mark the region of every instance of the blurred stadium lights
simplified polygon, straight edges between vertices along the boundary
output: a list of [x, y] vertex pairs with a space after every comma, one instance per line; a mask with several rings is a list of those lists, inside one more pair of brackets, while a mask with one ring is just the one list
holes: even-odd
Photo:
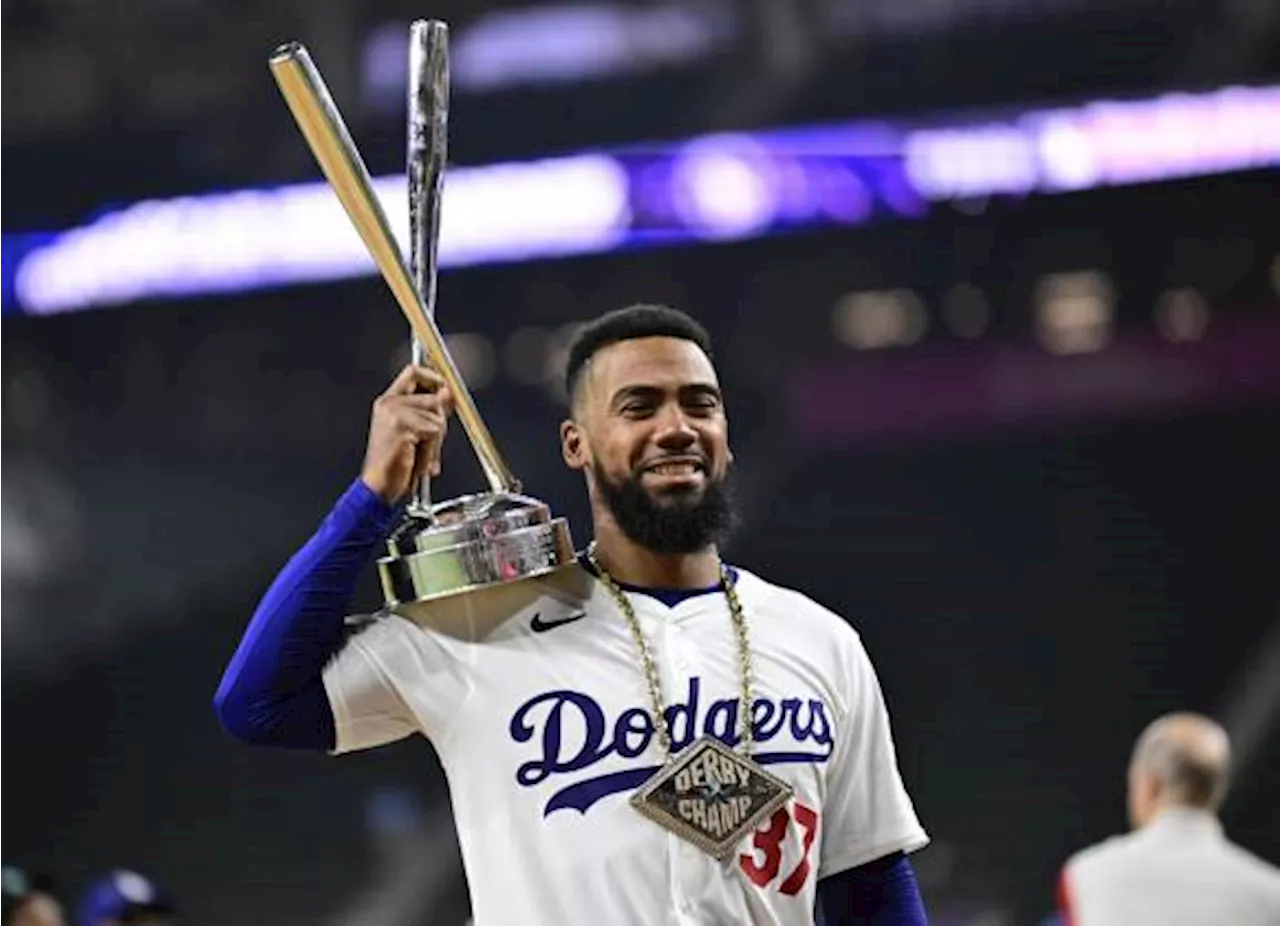
[[508, 377], [518, 383], [525, 385], [542, 385], [547, 381], [550, 356], [552, 352], [552, 336], [542, 327], [526, 326], [517, 329], [509, 335], [503, 349], [504, 366]]
[[1161, 334], [1167, 339], [1174, 342], [1197, 340], [1203, 336], [1208, 326], [1210, 315], [1206, 301], [1197, 290], [1185, 287], [1164, 291], [1158, 300], [1155, 311], [1156, 325]]
[[[444, 334], [446, 344], [464, 380], [472, 390], [480, 390], [491, 386], [499, 373], [499, 367], [496, 348], [491, 340], [484, 333], [464, 332]], [[399, 345], [388, 358], [387, 375], [393, 377], [412, 359], [412, 339], [408, 339]]]
[[906, 288], [882, 291], [855, 292], [844, 295], [837, 301], [833, 311], [832, 322], [834, 333], [841, 342], [858, 349], [877, 349], [910, 345], [919, 341], [928, 329], [928, 317], [924, 304], [918, 295]]
[[1038, 340], [1049, 352], [1065, 355], [1095, 352], [1102, 349], [1112, 339], [1114, 323], [1114, 290], [1108, 277], [1098, 270], [1048, 275], [1037, 285], [1035, 297], [1035, 326]]
[[550, 348], [545, 358], [544, 373], [546, 388], [551, 399], [558, 404], [567, 404], [568, 398], [564, 382], [564, 373], [567, 366], [569, 347], [581, 326], [581, 322], [573, 322], [562, 326], [553, 333], [549, 344]]
[[[572, 83], [589, 79], [639, 73], [666, 66], [694, 62], [729, 45], [741, 30], [733, 3], [668, 4], [641, 6], [598, 3], [568, 3], [492, 11], [461, 27], [452, 43], [451, 85], [459, 91], [480, 93], [519, 86]], [[365, 41], [362, 56], [362, 98], [371, 111], [401, 113], [406, 93], [408, 31], [400, 21], [374, 27]]]
[[[909, 219], [924, 212], [928, 203], [962, 195], [1054, 193], [1089, 186], [1124, 185], [1280, 165], [1280, 136], [1268, 128], [1280, 121], [1280, 86], [1227, 89], [1194, 96], [1178, 94], [1147, 100], [1018, 113], [968, 123], [945, 118], [934, 124], [866, 123], [797, 128], [584, 153], [537, 161], [455, 169], [448, 176], [440, 259], [446, 267], [618, 250], [867, 222], [876, 215]], [[372, 275], [373, 265], [327, 185], [313, 183], [142, 202], [111, 210], [66, 233], [4, 235], [4, 313], [50, 314], [151, 298], [237, 291]], [[403, 176], [393, 175], [376, 180], [377, 190], [396, 229], [407, 226]], [[973, 153], [1005, 152], [992, 162]]]
[[27, 359], [14, 357], [7, 366], [4, 377], [3, 408], [6, 430], [11, 424], [16, 431], [29, 439], [37, 435], [50, 416], [50, 401], [53, 388], [46, 374], [37, 363]]
[[[303, 185], [143, 202], [106, 215], [91, 224], [69, 232], [20, 261], [13, 282], [19, 301], [36, 315], [153, 296], [242, 291], [257, 288], [369, 275], [375, 268], [336, 198], [326, 184]], [[543, 162], [505, 164], [450, 172], [440, 249], [442, 263], [455, 266], [500, 258], [515, 259], [609, 249], [624, 230], [627, 213], [627, 179], [614, 159], [586, 153]], [[407, 232], [407, 199], [402, 175], [376, 179], [374, 187], [395, 230]]]
[[747, 237], [759, 234], [773, 222], [778, 212], [782, 193], [768, 147], [750, 138], [742, 136], [712, 136], [694, 141], [685, 147], [675, 165], [672, 186], [673, 204], [681, 223], [700, 237], [711, 240]]
[[554, 402], [563, 403], [566, 398], [562, 380], [567, 358], [568, 346], [579, 326], [576, 322], [551, 331], [539, 326], [526, 326], [518, 328], [509, 335], [503, 348], [503, 364], [506, 375], [513, 381], [523, 385], [544, 387]]
[[[668, 2], [640, 6], [614, 2], [559, 3], [490, 11], [459, 27], [453, 46], [453, 85], [458, 91], [479, 93], [525, 86], [561, 85], [602, 78], [635, 75], [666, 67], [692, 65], [735, 48], [752, 32], [753, 18], [774, 37], [788, 24], [825, 37], [865, 38], [875, 35], [916, 35], [961, 27], [968, 23], [1034, 18], [1104, 5], [1102, 0], [956, 0], [943, 4], [926, 0], [878, 0], [828, 0], [818, 3], [772, 0], [757, 5], [705, 0], [697, 3]], [[407, 33], [403, 22], [395, 21], [373, 26], [366, 34], [361, 52], [361, 95], [372, 111], [395, 114], [403, 109], [406, 89]], [[814, 43], [801, 40], [796, 49], [803, 58], [818, 54]], [[764, 49], [766, 56], [776, 51], [776, 40]]]
[[[0, 559], [5, 591], [18, 591], [19, 587], [44, 580], [58, 564], [57, 551], [60, 545], [70, 540], [80, 516], [72, 496], [56, 474], [7, 460], [9, 474], [5, 478], [7, 492], [0, 513], [4, 540]], [[5, 632], [18, 625], [5, 621]]]
[[44, 610], [36, 605], [48, 584], [66, 580], [62, 573], [67, 549], [74, 549], [84, 534], [86, 515], [67, 475], [41, 461], [29, 460], [7, 454], [4, 461], [3, 502], [0, 506], [0, 533], [3, 537], [0, 560], [3, 588], [2, 622], [4, 643], [4, 670], [7, 675], [14, 667], [41, 671], [57, 656], [54, 637], [65, 637], [69, 630], [65, 623], [53, 628]]
[[964, 199], [995, 194], [1021, 194], [1036, 187], [1039, 170], [1036, 154], [1026, 133], [1010, 123], [994, 123], [989, 125], [961, 126], [913, 132], [907, 140], [904, 152], [907, 175], [917, 188], [928, 190], [929, 197], [935, 199]]
[[464, 381], [473, 389], [482, 389], [490, 385], [497, 373], [497, 367], [495, 350], [489, 339], [481, 334], [469, 332], [445, 335], [446, 343]]
[[[58, 388], [38, 361], [19, 350], [6, 354], [2, 396], [5, 435], [14, 438], [4, 458], [3, 502], [0, 506], [0, 535], [4, 536], [0, 552], [0, 571], [6, 596], [22, 594], [24, 589], [47, 578], [59, 565], [59, 549], [73, 538], [81, 520], [80, 508], [57, 468], [36, 461], [37, 449], [47, 445], [62, 412], [52, 400]], [[5, 634], [16, 626], [15, 608], [5, 610]]]
[[[455, 87], [461, 93], [533, 86], [565, 88], [565, 108], [573, 107], [579, 84], [626, 93], [626, 107], [655, 113], [642, 130], [643, 137], [665, 137], [680, 122], [725, 128], [725, 110], [775, 123], [826, 95], [862, 108], [888, 81], [899, 85], [894, 109], [934, 95], [915, 86], [921, 75], [935, 88], [982, 73], [972, 53], [952, 59], [939, 40], [974, 43], [999, 54], [999, 43], [1027, 44], [1002, 57], [1002, 79], [976, 91], [988, 102], [1043, 73], [1071, 67], [1074, 57], [1139, 43], [1149, 54], [1126, 53], [1084, 78], [1062, 77], [1069, 93], [1113, 85], [1118, 72], [1144, 72], [1152, 81], [1201, 87], [1232, 80], [1266, 79], [1257, 59], [1274, 43], [1280, 6], [1268, 0], [1221, 0], [1202, 13], [1191, 0], [1156, 5], [1140, 0], [744, 0], [567, 0], [557, 3], [475, 1], [416, 11], [444, 17], [454, 26]], [[108, 126], [175, 127], [205, 143], [171, 153], [177, 162], [196, 155], [195, 178], [212, 165], [253, 177], [286, 136], [263, 79], [263, 54], [279, 40], [297, 37], [309, 43], [339, 101], [361, 97], [374, 117], [403, 114], [405, 25], [410, 9], [387, 1], [257, 4], [252, 17], [237, 15], [236, 7], [199, 0], [134, 0], [125, 6], [74, 0], [54, 4], [17, 0], [6, 8], [11, 60], [4, 73], [11, 83], [4, 120], [7, 142], [60, 142], [87, 132], [100, 136]], [[663, 84], [673, 76], [697, 88], [672, 106]], [[591, 134], [568, 130], [577, 141], [557, 141], [562, 125], [542, 137], [551, 148], [583, 143]], [[611, 88], [597, 86], [616, 77], [623, 80]], [[798, 70], [804, 83], [788, 82]]]

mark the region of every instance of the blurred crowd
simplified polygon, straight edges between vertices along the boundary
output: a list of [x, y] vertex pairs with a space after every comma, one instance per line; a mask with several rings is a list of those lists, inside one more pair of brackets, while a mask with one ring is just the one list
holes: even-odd
[[176, 906], [164, 887], [145, 875], [125, 869], [115, 870], [102, 875], [79, 893], [66, 889], [49, 873], [27, 870], [17, 866], [5, 865], [3, 871], [3, 926], [139, 926], [177, 926], [181, 920]]

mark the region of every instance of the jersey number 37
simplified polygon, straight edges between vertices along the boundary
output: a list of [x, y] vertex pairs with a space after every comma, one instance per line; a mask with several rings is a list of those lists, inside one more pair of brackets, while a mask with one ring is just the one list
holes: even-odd
[[753, 852], [740, 854], [739, 864], [752, 883], [761, 888], [767, 888], [779, 875], [782, 862], [782, 845], [793, 825], [798, 826], [802, 833], [800, 862], [785, 876], [777, 888], [784, 895], [793, 896], [801, 891], [810, 873], [810, 851], [817, 832], [819, 817], [817, 812], [798, 802], [794, 802], [790, 810], [784, 807], [776, 811], [767, 824], [753, 834]]

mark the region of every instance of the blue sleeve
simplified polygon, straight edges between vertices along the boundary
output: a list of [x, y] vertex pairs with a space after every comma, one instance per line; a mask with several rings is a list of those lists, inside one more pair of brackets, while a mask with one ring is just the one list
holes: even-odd
[[388, 505], [358, 479], [344, 493], [315, 534], [284, 567], [261, 600], [215, 694], [214, 709], [221, 726], [232, 736], [246, 743], [331, 751], [335, 741], [334, 721], [322, 679], [323, 668], [342, 645], [345, 619], [360, 571], [389, 532], [400, 512], [398, 507]]
[[823, 926], [927, 926], [928, 920], [909, 859], [900, 851], [866, 864], [837, 873], [821, 880], [818, 885], [820, 908], [819, 923]]

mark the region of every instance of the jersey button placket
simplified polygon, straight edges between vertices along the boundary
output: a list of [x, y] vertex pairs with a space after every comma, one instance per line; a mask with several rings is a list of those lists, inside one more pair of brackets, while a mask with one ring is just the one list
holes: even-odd
[[[641, 618], [645, 634], [652, 642], [654, 660], [661, 677], [664, 708], [682, 696], [687, 689], [689, 673], [686, 662], [679, 654], [680, 645], [678, 629], [667, 615], [644, 614]], [[672, 907], [670, 911], [672, 923], [687, 924], [691, 906], [686, 894], [682, 873], [687, 865], [684, 855], [685, 842], [673, 834], [667, 834], [668, 877], [671, 888]]]
[[[675, 868], [673, 875], [674, 893], [679, 920], [683, 924], [692, 924], [700, 885], [708, 875], [706, 868], [708, 857], [694, 845], [673, 836], [672, 857]], [[685, 622], [672, 613], [667, 621], [665, 634], [669, 656], [669, 665], [676, 690], [682, 698], [688, 693], [691, 678], [700, 674], [700, 666], [697, 652]], [[701, 734], [701, 729], [694, 729], [695, 739]], [[702, 718], [698, 717], [693, 719], [696, 725]]]

